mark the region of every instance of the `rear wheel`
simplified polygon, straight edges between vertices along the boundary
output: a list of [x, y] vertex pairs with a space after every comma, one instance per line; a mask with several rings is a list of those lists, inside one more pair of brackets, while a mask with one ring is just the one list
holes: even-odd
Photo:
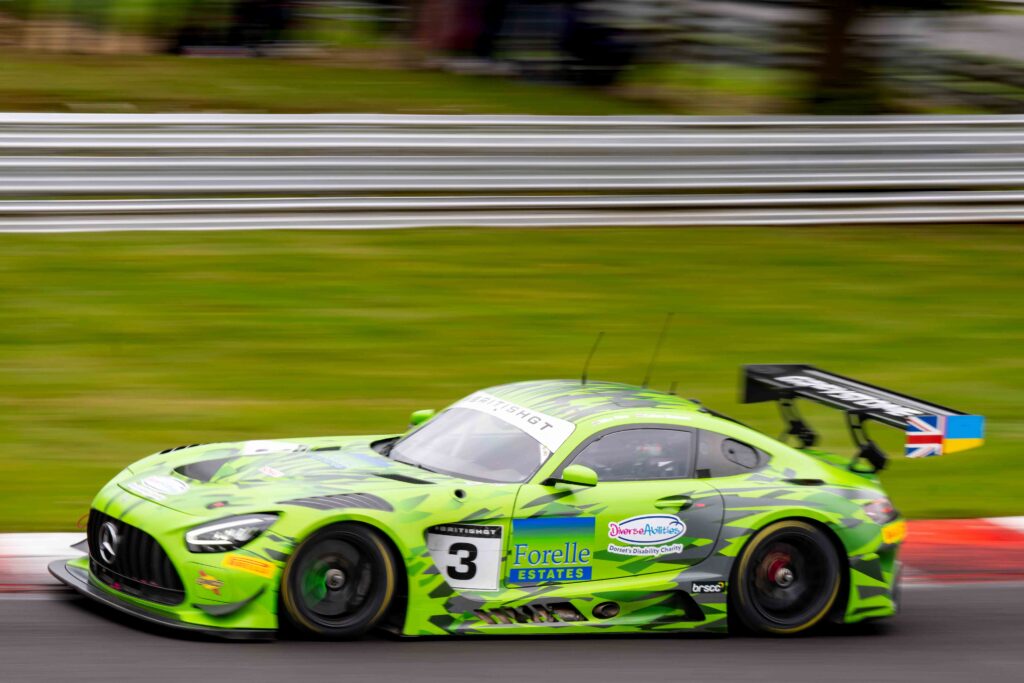
[[360, 524], [338, 524], [320, 530], [301, 543], [286, 565], [281, 584], [282, 615], [286, 623], [305, 633], [324, 638], [347, 639], [358, 637], [377, 624], [386, 613], [395, 593], [397, 568], [395, 559], [378, 532]]
[[734, 612], [745, 627], [758, 634], [791, 635], [809, 630], [823, 620], [836, 604], [841, 588], [841, 564], [833, 544], [823, 531], [811, 524], [795, 520], [787, 520], [772, 524], [760, 531], [746, 547], [738, 560], [730, 595]]

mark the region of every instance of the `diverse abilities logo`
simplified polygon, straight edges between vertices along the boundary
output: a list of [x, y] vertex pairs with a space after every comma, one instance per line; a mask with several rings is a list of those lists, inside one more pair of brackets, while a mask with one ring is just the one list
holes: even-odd
[[649, 556], [656, 557], [667, 554], [681, 553], [684, 547], [682, 543], [669, 543], [686, 533], [686, 524], [675, 515], [641, 515], [618, 522], [609, 522], [608, 536], [611, 540], [628, 544], [624, 546], [611, 543], [607, 546], [607, 551], [613, 554], [631, 556]]
[[524, 585], [558, 582], [590, 581], [592, 574], [591, 562], [592, 554], [590, 546], [593, 541], [595, 526], [594, 518], [570, 517], [556, 518], [513, 519], [511, 555], [511, 563], [508, 579], [510, 583]]
[[643, 515], [630, 518], [620, 522], [613, 522], [609, 523], [608, 537], [613, 539], [630, 544], [648, 545], [665, 543], [681, 536], [686, 532], [686, 525], [678, 517], [671, 515]]

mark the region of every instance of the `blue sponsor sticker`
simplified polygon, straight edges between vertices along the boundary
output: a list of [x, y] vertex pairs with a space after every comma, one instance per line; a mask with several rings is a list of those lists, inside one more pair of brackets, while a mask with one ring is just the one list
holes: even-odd
[[513, 584], [526, 585], [590, 580], [592, 575], [591, 561], [595, 522], [593, 517], [552, 517], [513, 520], [508, 581]]

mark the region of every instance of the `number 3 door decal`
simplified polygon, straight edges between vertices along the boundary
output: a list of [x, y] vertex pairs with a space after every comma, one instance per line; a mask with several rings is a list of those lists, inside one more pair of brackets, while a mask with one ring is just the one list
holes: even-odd
[[449, 565], [447, 569], [447, 573], [450, 578], [463, 581], [473, 579], [477, 572], [477, 567], [474, 562], [479, 554], [476, 546], [470, 543], [464, 542], [458, 542], [452, 544], [449, 548], [449, 554], [459, 557], [461, 561], [459, 565]]
[[457, 524], [449, 524], [431, 527], [427, 533], [428, 549], [435, 564], [451, 587], [472, 590], [498, 590], [499, 581], [502, 547], [502, 527], [496, 526]]

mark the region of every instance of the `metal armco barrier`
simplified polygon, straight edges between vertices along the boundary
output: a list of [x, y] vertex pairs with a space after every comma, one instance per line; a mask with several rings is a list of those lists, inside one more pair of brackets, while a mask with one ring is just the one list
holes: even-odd
[[187, 115], [0, 114], [0, 232], [244, 229], [363, 229], [450, 226], [822, 225], [826, 224], [1015, 222], [1024, 220], [1024, 116], [968, 116], [837, 118], [554, 117], [348, 115]]

